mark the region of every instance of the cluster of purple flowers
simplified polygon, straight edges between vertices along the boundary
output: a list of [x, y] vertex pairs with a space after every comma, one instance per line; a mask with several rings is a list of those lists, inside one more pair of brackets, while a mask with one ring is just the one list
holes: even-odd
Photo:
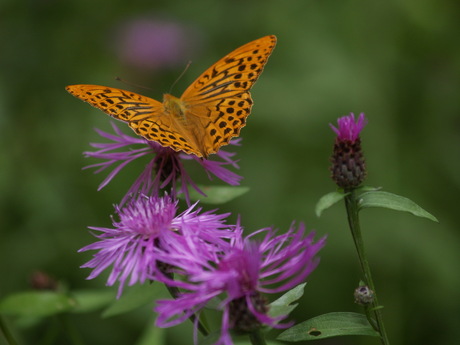
[[[272, 228], [265, 228], [246, 235], [239, 220], [234, 224], [227, 223], [229, 213], [219, 214], [215, 211], [203, 211], [197, 203], [191, 204], [188, 191], [191, 187], [202, 193], [186, 172], [183, 160], [193, 160], [202, 166], [209, 176], [215, 176], [231, 185], [238, 185], [241, 177], [227, 169], [226, 166], [238, 167], [233, 154], [222, 150], [215, 156], [219, 160], [206, 160], [177, 152], [141, 138], [125, 135], [113, 124], [115, 134], [98, 131], [101, 136], [112, 141], [104, 144], [91, 144], [99, 150], [95, 152], [85, 152], [86, 156], [103, 159], [102, 163], [91, 165], [98, 168], [97, 173], [112, 166], [111, 171], [98, 188], [103, 188], [129, 163], [142, 156], [151, 155], [151, 159], [115, 210], [117, 215], [112, 228], [90, 227], [98, 241], [83, 248], [79, 251], [96, 250], [93, 258], [81, 267], [93, 268], [88, 279], [96, 278], [103, 270], [111, 269], [106, 285], [119, 284], [118, 298], [126, 285], [141, 284], [147, 281], [158, 281], [176, 289], [177, 293], [170, 299], [157, 301], [155, 310], [158, 314], [156, 325], [160, 327], [170, 327], [190, 318], [198, 325], [200, 312], [211, 302], [222, 314], [221, 336], [216, 344], [232, 345], [230, 331], [251, 332], [265, 325], [278, 328], [287, 327], [291, 324], [279, 324], [287, 315], [276, 317], [269, 316], [269, 303], [265, 295], [289, 290], [305, 280], [318, 264], [317, 252], [325, 245], [325, 237], [313, 242], [314, 232], [306, 234], [304, 224], [293, 224], [287, 232], [282, 233]], [[182, 193], [189, 204], [184, 212], [180, 212], [177, 196]], [[231, 144], [240, 144], [238, 139]]]

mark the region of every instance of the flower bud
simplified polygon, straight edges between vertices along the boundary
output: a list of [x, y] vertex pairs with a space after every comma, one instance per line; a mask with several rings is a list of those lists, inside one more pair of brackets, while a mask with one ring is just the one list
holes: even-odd
[[359, 287], [355, 289], [354, 293], [355, 303], [361, 305], [368, 305], [373, 303], [374, 299], [374, 291], [372, 290], [367, 286], [359, 286]]
[[332, 125], [330, 125], [333, 130], [337, 134], [331, 159], [332, 164], [330, 169], [332, 174], [332, 178], [338, 186], [346, 190], [352, 189], [358, 187], [366, 177], [366, 171], [365, 162], [361, 147], [361, 140], [359, 136], [360, 131], [363, 129], [367, 122], [362, 112], [356, 123], [353, 112], [349, 116], [345, 116], [338, 119], [338, 129]]

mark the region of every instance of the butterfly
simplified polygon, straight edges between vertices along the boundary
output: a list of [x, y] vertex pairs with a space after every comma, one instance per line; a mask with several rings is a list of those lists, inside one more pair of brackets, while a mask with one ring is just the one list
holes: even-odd
[[262, 72], [264, 67], [276, 44], [276, 36], [269, 35], [250, 42], [238, 48], [219, 60], [198, 77], [184, 92], [180, 98], [164, 93], [163, 102], [129, 91], [99, 85], [72, 85], [65, 87], [69, 93], [99, 109], [116, 119], [127, 123], [138, 135], [172, 149], [205, 158], [218, 151], [221, 146], [228, 144], [233, 137], [239, 136], [241, 128], [245, 126], [246, 120], [250, 113], [253, 102], [249, 91]]

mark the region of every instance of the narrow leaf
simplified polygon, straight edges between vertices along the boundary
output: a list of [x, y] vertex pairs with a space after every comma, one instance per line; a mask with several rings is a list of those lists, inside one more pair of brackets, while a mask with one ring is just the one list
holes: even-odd
[[154, 326], [154, 319], [147, 321], [146, 326], [144, 329], [144, 332], [136, 343], [136, 345], [161, 345], [166, 344], [166, 333], [165, 329], [157, 327]]
[[2, 313], [19, 316], [36, 317], [41, 317], [53, 315], [70, 310], [76, 306], [76, 301], [72, 298], [64, 294], [50, 291], [33, 291], [29, 292], [16, 293], [7, 297], [0, 302], [0, 313]]
[[414, 202], [407, 198], [394, 194], [386, 192], [380, 191], [373, 191], [369, 192], [366, 192], [360, 195], [359, 208], [380, 207], [394, 210], [399, 211], [403, 211], [408, 212], [416, 216], [426, 218], [436, 222], [439, 221], [432, 215], [419, 206]]
[[155, 286], [155, 284], [146, 283], [142, 285], [135, 285], [125, 291], [122, 296], [103, 312], [102, 317], [109, 317], [117, 315], [131, 311], [147, 304], [151, 303], [158, 294], [158, 290]]
[[72, 312], [77, 313], [81, 313], [90, 312], [101, 308], [106, 306], [115, 300], [115, 295], [112, 289], [100, 289], [98, 290], [82, 290], [72, 291], [72, 295], [74, 298], [77, 304], [76, 308], [73, 309]]
[[275, 317], [284, 315], [288, 315], [299, 305], [296, 303], [292, 303], [298, 300], [303, 296], [306, 283], [303, 283], [290, 290], [284, 294], [279, 298], [270, 304], [269, 314], [271, 317]]
[[213, 331], [199, 342], [199, 345], [212, 345], [216, 343], [219, 339], [221, 334], [220, 335], [220, 331]]
[[[193, 189], [189, 190], [191, 200], [196, 201], [200, 200], [202, 203], [213, 204], [222, 204], [230, 201], [248, 192], [250, 187], [240, 186], [205, 186], [199, 185], [198, 187], [207, 195], [204, 196]], [[183, 198], [183, 195], [180, 196]]]
[[364, 315], [350, 312], [334, 312], [332, 313], [324, 314], [305, 321], [290, 328], [280, 334], [277, 339], [281, 340], [294, 342], [298, 341], [313, 340], [328, 338], [336, 336], [353, 335], [362, 335], [379, 337], [379, 333], [374, 330]]
[[345, 198], [346, 194], [342, 192], [339, 192], [335, 191], [337, 192], [332, 192], [322, 196], [316, 205], [315, 210], [317, 217], [320, 217], [323, 211], [327, 209], [335, 204]]

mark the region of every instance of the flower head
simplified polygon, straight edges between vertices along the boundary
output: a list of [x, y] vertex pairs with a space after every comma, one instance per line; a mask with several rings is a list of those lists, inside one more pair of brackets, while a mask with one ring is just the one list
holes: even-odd
[[338, 129], [331, 124], [330, 125], [333, 131], [337, 134], [331, 159], [332, 165], [330, 169], [332, 173], [332, 178], [338, 186], [345, 189], [345, 190], [358, 187], [366, 177], [366, 171], [365, 162], [361, 147], [360, 133], [367, 123], [367, 120], [362, 112], [356, 122], [353, 112], [349, 116], [345, 116], [338, 119]]
[[344, 141], [356, 141], [358, 138], [360, 133], [367, 123], [367, 119], [365, 118], [364, 113], [361, 113], [357, 121], [356, 122], [353, 112], [348, 116], [343, 116], [337, 120], [338, 125], [338, 129], [331, 124], [329, 124], [332, 129], [337, 135], [339, 140]]
[[[106, 284], [110, 286], [119, 281], [118, 297], [121, 295], [123, 287], [128, 279], [128, 285], [145, 282], [145, 280], [156, 280], [180, 286], [180, 282], [172, 281], [169, 276], [173, 269], [165, 258], [165, 253], [186, 259], [190, 255], [195, 255], [206, 260], [214, 260], [217, 252], [221, 252], [228, 243], [228, 239], [235, 237], [234, 226], [225, 225], [225, 219], [229, 214], [218, 215], [211, 212], [200, 213], [201, 209], [195, 209], [195, 204], [181, 214], [177, 215], [177, 202], [168, 196], [162, 197], [143, 197], [132, 201], [123, 208], [115, 207], [120, 221], [113, 221], [113, 228], [89, 227], [100, 234], [94, 236], [100, 240], [79, 250], [80, 252], [90, 250], [98, 250], [92, 259], [81, 267], [94, 268], [88, 279], [94, 278], [111, 265], [112, 269]], [[189, 248], [187, 252], [172, 253], [185, 247]]]
[[190, 50], [191, 46], [190, 38], [194, 36], [189, 34], [191, 30], [182, 24], [172, 21], [146, 17], [131, 20], [121, 25], [117, 39], [115, 43], [117, 48], [120, 59], [127, 64], [144, 70], [151, 69], [174, 67], [181, 64], [185, 65], [186, 61], [184, 61], [185, 52]]
[[[198, 312], [211, 300], [219, 296], [224, 297], [219, 307], [223, 312], [221, 336], [217, 344], [232, 344], [229, 329], [241, 332], [250, 332], [265, 324], [279, 328], [288, 326], [277, 323], [287, 316], [273, 317], [268, 315], [268, 302], [263, 294], [276, 293], [288, 290], [300, 283], [312, 272], [319, 262], [315, 256], [325, 243], [325, 237], [313, 244], [314, 232], [304, 238], [304, 227], [302, 223], [297, 229], [293, 226], [287, 233], [278, 235], [270, 228], [260, 230], [250, 235], [244, 239], [240, 236], [233, 239], [231, 246], [217, 256], [217, 260], [213, 264], [203, 261], [201, 267], [195, 266], [191, 269], [182, 268], [189, 273], [187, 278], [190, 283], [186, 291], [178, 298], [174, 300], [159, 300], [155, 309], [159, 314], [156, 322], [159, 327], [167, 327], [178, 324], [193, 314]], [[259, 234], [264, 234], [263, 240], [259, 241], [253, 238]], [[175, 264], [180, 267], [182, 263], [170, 257]], [[190, 264], [182, 262], [185, 266]]]
[[[159, 195], [160, 190], [167, 190], [171, 196], [175, 197], [180, 183], [180, 192], [184, 194], [187, 201], [190, 205], [188, 188], [192, 187], [201, 194], [206, 196], [193, 181], [187, 172], [183, 162], [189, 160], [194, 160], [202, 166], [210, 178], [214, 176], [231, 185], [238, 185], [242, 177], [227, 169], [228, 164], [239, 169], [237, 162], [232, 159], [235, 154], [220, 150], [215, 156], [221, 160], [201, 159], [195, 156], [177, 152], [170, 148], [164, 147], [153, 141], [149, 141], [141, 137], [124, 134], [113, 122], [112, 124], [115, 134], [112, 134], [96, 129], [97, 133], [103, 138], [111, 140], [111, 143], [92, 143], [91, 146], [96, 147], [97, 151], [84, 152], [85, 156], [101, 159], [104, 161], [90, 165], [84, 168], [99, 168], [94, 172], [97, 173], [114, 166], [112, 170], [99, 186], [98, 191], [104, 187], [129, 163], [144, 156], [151, 156], [152, 158], [124, 196], [120, 204], [122, 205], [129, 200], [141, 194], [146, 195]], [[239, 145], [240, 139], [231, 141], [231, 145]]]

